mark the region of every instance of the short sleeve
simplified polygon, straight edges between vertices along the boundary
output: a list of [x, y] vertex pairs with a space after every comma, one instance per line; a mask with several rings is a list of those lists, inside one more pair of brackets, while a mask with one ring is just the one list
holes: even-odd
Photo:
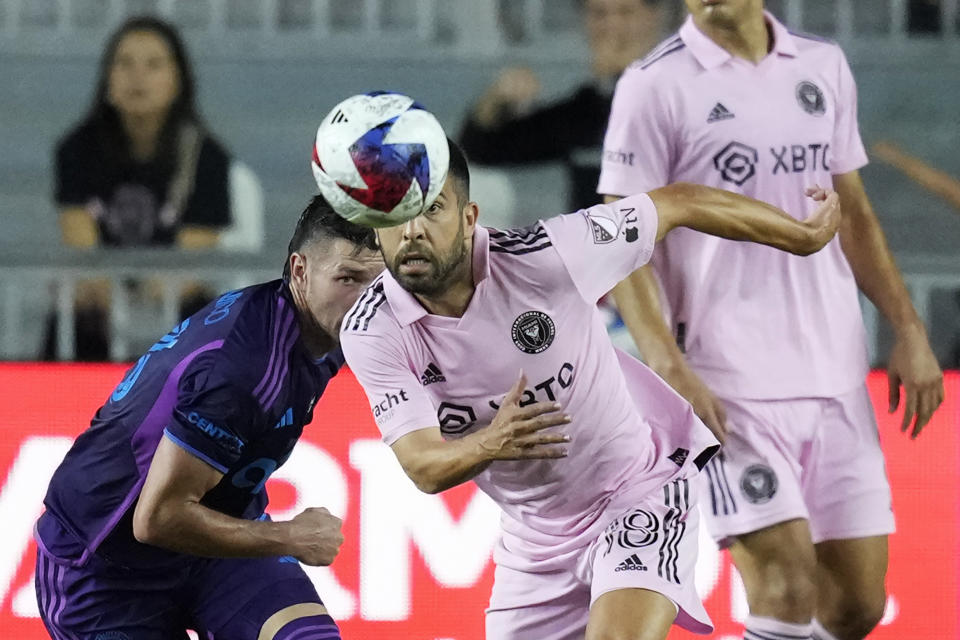
[[654, 86], [653, 73], [634, 66], [627, 70], [617, 83], [604, 142], [598, 193], [625, 196], [649, 191], [668, 184], [671, 170], [671, 151], [670, 136], [672, 129], [663, 88]]
[[193, 193], [188, 201], [182, 220], [183, 224], [218, 228], [228, 226], [231, 222], [229, 188], [229, 169], [230, 159], [223, 147], [211, 138], [207, 137], [204, 141], [197, 162]]
[[194, 360], [181, 377], [178, 389], [178, 396], [172, 416], [165, 430], [165, 435], [190, 453], [203, 460], [222, 473], [226, 473], [239, 459], [247, 443], [258, 436], [258, 425], [265, 425], [265, 419], [252, 394], [241, 384], [224, 375], [225, 364], [215, 351], [209, 356], [204, 354]]
[[553, 244], [582, 297], [589, 303], [594, 303], [630, 274], [648, 262], [653, 251], [658, 225], [658, 216], [654, 205], [649, 196], [644, 193], [601, 205], [597, 205], [575, 213], [555, 217], [542, 222]]
[[847, 60], [842, 51], [838, 51], [839, 76], [838, 80], [836, 114], [832, 145], [831, 172], [836, 176], [864, 167], [869, 161], [861, 139], [858, 124], [857, 87]]
[[422, 429], [439, 426], [436, 409], [417, 378], [406, 364], [407, 360], [396, 338], [384, 334], [344, 332], [341, 336], [341, 345], [348, 365], [362, 386], [369, 401], [374, 419], [385, 443], [391, 445], [406, 434]]
[[90, 135], [83, 135], [83, 131], [79, 130], [73, 132], [64, 138], [57, 146], [55, 153], [55, 176], [54, 197], [58, 206], [85, 205], [95, 196], [95, 190], [90, 172], [93, 167], [90, 157], [96, 155], [95, 150], [90, 148]]

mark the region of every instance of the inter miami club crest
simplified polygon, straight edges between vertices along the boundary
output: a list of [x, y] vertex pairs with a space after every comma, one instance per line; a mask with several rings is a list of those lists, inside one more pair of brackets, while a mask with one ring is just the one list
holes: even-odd
[[796, 97], [800, 106], [809, 114], [817, 116], [823, 115], [826, 110], [824, 95], [818, 86], [812, 82], [808, 81], [801, 81], [796, 88]]
[[552, 343], [555, 337], [556, 330], [553, 320], [543, 312], [532, 310], [523, 313], [517, 317], [512, 326], [512, 339], [517, 348], [528, 354], [538, 354], [547, 349]]
[[745, 469], [740, 481], [740, 487], [743, 493], [750, 502], [756, 504], [762, 504], [767, 502], [775, 495], [778, 485], [776, 474], [768, 465], [756, 464]]

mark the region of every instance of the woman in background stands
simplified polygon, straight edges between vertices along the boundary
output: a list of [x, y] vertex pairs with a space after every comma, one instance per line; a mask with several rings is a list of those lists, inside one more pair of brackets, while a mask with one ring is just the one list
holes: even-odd
[[[193, 74], [182, 41], [172, 26], [153, 17], [133, 17], [122, 25], [110, 39], [102, 59], [95, 98], [87, 117], [61, 140], [56, 151], [56, 195], [63, 241], [67, 246], [83, 249], [106, 247], [172, 247], [201, 250], [216, 247], [219, 231], [231, 223], [228, 181], [230, 158], [224, 148], [209, 135], [197, 112]], [[108, 357], [107, 311], [110, 299], [110, 283], [104, 279], [78, 282], [75, 311], [77, 360], [102, 360]], [[210, 300], [204, 288], [189, 284], [181, 294], [181, 315], [188, 315]], [[43, 355], [51, 359], [56, 353], [56, 317], [50, 317]]]

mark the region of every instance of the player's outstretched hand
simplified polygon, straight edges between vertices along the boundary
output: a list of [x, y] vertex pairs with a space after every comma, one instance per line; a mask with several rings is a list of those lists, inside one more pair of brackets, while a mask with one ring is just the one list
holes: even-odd
[[804, 255], [817, 252], [829, 243], [838, 231], [841, 220], [841, 214], [839, 196], [835, 191], [816, 186], [806, 189], [805, 194], [819, 204], [815, 212], [802, 223], [810, 230], [810, 246], [805, 248]]
[[925, 332], [918, 329], [902, 331], [898, 336], [891, 354], [888, 366], [889, 400], [889, 410], [891, 414], [899, 407], [901, 396], [900, 387], [901, 383], [906, 393], [903, 417], [901, 427], [902, 432], [910, 431], [911, 438], [916, 438], [927, 424], [944, 399], [943, 374], [929, 345]]
[[526, 376], [521, 372], [517, 381], [506, 395], [498, 411], [490, 425], [479, 432], [480, 446], [490, 459], [499, 460], [543, 459], [566, 457], [567, 452], [565, 444], [569, 442], [569, 436], [556, 431], [547, 432], [546, 429], [570, 423], [570, 417], [561, 411], [562, 407], [556, 402], [540, 402], [521, 407], [519, 404], [526, 387]]
[[335, 558], [345, 538], [341, 532], [342, 520], [329, 512], [326, 508], [308, 508], [290, 521], [291, 532], [290, 533], [294, 550], [292, 555], [301, 562], [310, 566], [326, 566], [331, 564]]

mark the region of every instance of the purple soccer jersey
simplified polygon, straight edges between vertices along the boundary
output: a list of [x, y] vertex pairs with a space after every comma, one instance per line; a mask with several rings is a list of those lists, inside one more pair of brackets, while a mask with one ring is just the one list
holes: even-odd
[[86, 563], [93, 552], [129, 567], [142, 568], [185, 563], [191, 558], [137, 542], [132, 533], [132, 513], [160, 438], [166, 437], [225, 475], [203, 498], [203, 505], [232, 516], [253, 519], [261, 516], [268, 501], [264, 486], [271, 473], [285, 462], [311, 416], [315, 402], [343, 362], [339, 348], [318, 361], [304, 348], [288, 287], [280, 280], [226, 293], [163, 337], [127, 371], [126, 375], [94, 417], [89, 428], [80, 435], [53, 476], [44, 502], [47, 510], [36, 526], [38, 542], [52, 555], [78, 566]]

